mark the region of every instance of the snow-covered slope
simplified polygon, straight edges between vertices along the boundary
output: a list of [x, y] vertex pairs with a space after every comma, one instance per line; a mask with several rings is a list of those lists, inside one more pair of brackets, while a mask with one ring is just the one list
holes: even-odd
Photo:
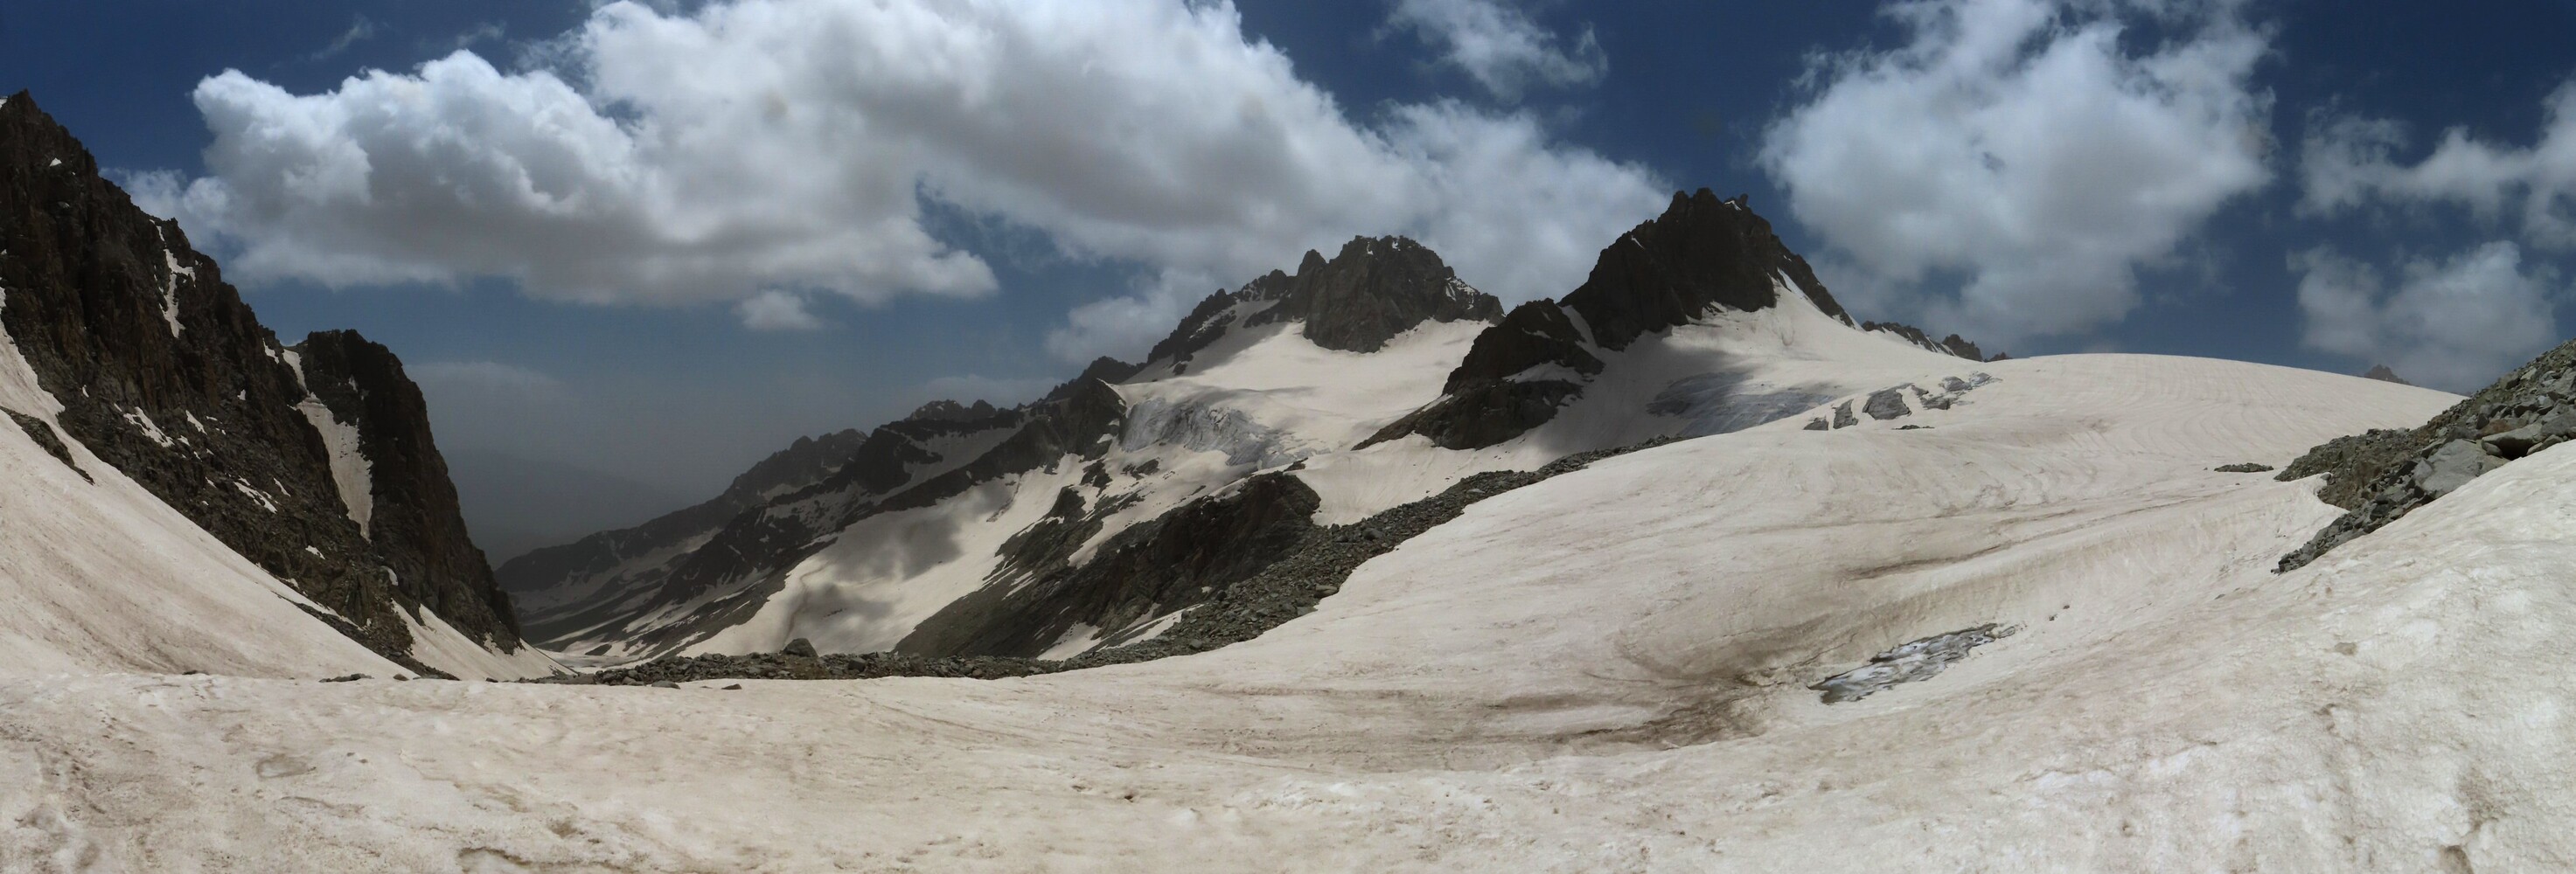
[[[357, 683], [326, 687], [232, 678], [97, 677], [0, 681], [0, 867], [76, 858], [111, 867], [187, 857], [216, 870], [809, 870], [830, 868], [1413, 871], [2560, 870], [2576, 859], [2565, 787], [2576, 775], [2570, 643], [2576, 595], [2562, 580], [2576, 526], [2576, 455], [2557, 447], [2503, 468], [2300, 571], [2274, 576], [2270, 564], [2336, 513], [2299, 484], [2210, 470], [2239, 460], [2279, 463], [2330, 436], [2421, 422], [2454, 398], [2391, 384], [2256, 365], [2152, 356], [2067, 356], [1985, 364], [1996, 379], [1912, 432], [1882, 426], [1807, 431], [1799, 418], [1632, 454], [1496, 498], [1366, 566], [1318, 610], [1250, 642], [1193, 657], [1011, 681], [748, 682], [744, 690]], [[1998, 623], [2015, 629], [1934, 677], [1837, 705], [1805, 687], [1909, 640]], [[439, 733], [385, 732], [430, 720]]]
[[[1140, 366], [1104, 359], [1036, 403], [960, 416], [930, 410], [882, 427], [792, 488], [712, 502], [632, 531], [607, 533], [510, 562], [501, 575], [528, 598], [527, 625], [538, 638], [587, 662], [610, 663], [671, 652], [767, 652], [801, 636], [829, 650], [1034, 653], [1081, 642], [1064, 636], [1077, 625], [1103, 639], [1142, 628], [1196, 603], [1225, 581], [1200, 579], [1175, 591], [1107, 593], [1080, 588], [1056, 599], [1065, 575], [1091, 562], [1099, 550], [1187, 505], [1237, 500], [1250, 479], [1342, 451], [1440, 394], [1440, 380], [1502, 309], [1417, 243], [1392, 237], [1354, 239], [1333, 259], [1311, 251], [1295, 275], [1277, 271], [1207, 300]], [[1225, 555], [1219, 565], [1254, 568], [1274, 555]], [[1446, 486], [1418, 478], [1409, 501]], [[1275, 502], [1239, 510], [1252, 515], [1287, 513]], [[1296, 503], [1304, 486], [1265, 496]], [[1192, 535], [1180, 529], [1151, 529], [1167, 541]], [[1295, 525], [1309, 525], [1309, 508], [1293, 512]]]
[[[55, 417], [61, 405], [42, 389], [15, 345], [0, 329], [0, 407], [16, 415], [0, 425], [0, 672], [29, 674], [79, 671], [206, 672], [269, 677], [324, 676], [357, 671], [389, 676], [400, 669], [305, 613], [319, 606], [233, 552], [77, 442], [63, 441]], [[45, 443], [63, 448], [58, 458]]]
[[[1511, 313], [1461, 280], [1429, 250], [1403, 238], [1355, 239], [1331, 259], [1311, 252], [1294, 275], [1277, 271], [1202, 302], [1136, 367], [1104, 360], [1042, 401], [997, 415], [984, 443], [941, 447], [904, 436], [923, 472], [866, 489], [825, 483], [752, 503], [721, 524], [702, 520], [688, 537], [613, 532], [505, 565], [503, 576], [531, 598], [527, 624], [551, 645], [602, 664], [663, 654], [764, 652], [805, 637], [825, 651], [1030, 656], [1136, 641], [1284, 555], [1299, 528], [1348, 523], [1436, 494], [1473, 473], [1536, 468], [1568, 455], [1670, 437], [1726, 433], [1807, 412], [1837, 398], [1892, 389], [1912, 399], [1877, 404], [1881, 416], [1931, 414], [1988, 381], [1973, 362], [1890, 331], [1862, 331], [1747, 205], [1702, 192], [1676, 196], [1671, 209], [1605, 248], [1591, 279], [1563, 303], [1536, 300]], [[872, 442], [917, 425], [910, 419], [880, 428]], [[1189, 565], [1168, 574], [1112, 570], [1169, 565]]]
[[[283, 345], [177, 227], [138, 210], [73, 136], [22, 93], [0, 102], [0, 333], [10, 391], [7, 431], [49, 463], [12, 467], [0, 480], [11, 504], [0, 537], [13, 543], [27, 610], [0, 620], [2, 643], [26, 654], [10, 666], [169, 668], [300, 674], [350, 662], [346, 654], [311, 648], [315, 634], [341, 635], [406, 671], [529, 677], [558, 669], [546, 655], [521, 645], [511, 609], [466, 531], [419, 392], [390, 351], [351, 332], [323, 332]], [[278, 613], [273, 589], [292, 594], [290, 612]], [[60, 488], [74, 464], [83, 488]]]

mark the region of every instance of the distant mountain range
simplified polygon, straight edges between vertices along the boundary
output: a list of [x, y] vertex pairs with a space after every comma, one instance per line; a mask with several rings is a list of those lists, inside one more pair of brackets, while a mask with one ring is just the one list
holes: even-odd
[[[1947, 405], [1981, 381], [1977, 346], [1898, 325], [1858, 325], [1745, 201], [1679, 193], [1665, 212], [1607, 246], [1589, 280], [1561, 301], [1539, 300], [1511, 309], [1462, 281], [1432, 250], [1404, 237], [1360, 238], [1201, 301], [1138, 365], [1103, 358], [1038, 401], [1008, 409], [939, 403], [877, 428], [804, 440], [755, 467], [718, 498], [653, 520], [526, 553], [499, 568], [531, 637], [575, 656], [616, 663], [676, 652], [763, 652], [804, 637], [825, 651], [1058, 657], [1145, 640], [1284, 557], [1306, 531], [1428, 497], [1477, 472], [1534, 467], [1573, 453], [1750, 428], [1866, 391], [1872, 424]], [[1928, 366], [1955, 370], [1947, 386], [1901, 384]]]

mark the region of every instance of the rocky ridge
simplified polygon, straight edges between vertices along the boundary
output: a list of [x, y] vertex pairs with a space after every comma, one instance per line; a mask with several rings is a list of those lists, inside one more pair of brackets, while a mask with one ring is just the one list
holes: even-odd
[[512, 610], [466, 533], [415, 387], [385, 350], [345, 331], [317, 334], [290, 348], [262, 326], [212, 260], [192, 249], [178, 225], [146, 215], [99, 173], [94, 157], [22, 91], [0, 102], [0, 324], [47, 391], [65, 407], [55, 418], [62, 439], [75, 440], [245, 557], [324, 607], [319, 617], [381, 654], [425, 675], [437, 673], [412, 658], [414, 627], [430, 609], [467, 637], [506, 654], [520, 646]]
[[[1121, 438], [1185, 443], [1208, 432], [1243, 430], [1239, 421], [1201, 421], [1222, 411], [1130, 408], [1112, 386], [1138, 377], [1184, 373], [1195, 355], [1234, 330], [1290, 321], [1320, 348], [1371, 352], [1422, 323], [1500, 319], [1500, 302], [1465, 284], [1431, 250], [1401, 236], [1350, 240], [1332, 259], [1310, 251], [1294, 275], [1278, 270], [1203, 301], [1139, 366], [1104, 357], [1036, 403], [1008, 410], [937, 403], [852, 443], [852, 432], [816, 443], [792, 466], [798, 485], [755, 488], [743, 481], [718, 499], [640, 526], [530, 553], [501, 567], [501, 578], [537, 606], [525, 617], [532, 636], [556, 646], [611, 639], [651, 653], [682, 649], [747, 619], [783, 587], [786, 573], [852, 525], [878, 514], [928, 507], [989, 482], [1069, 463], [1092, 466], [1097, 484], [1032, 530], [1016, 535], [1003, 567], [1017, 569], [1033, 587], [994, 586], [939, 612], [899, 646], [906, 651], [1036, 653], [1071, 625], [1129, 622], [1145, 610], [1169, 611], [1195, 603], [1216, 560], [1234, 577], [1259, 569], [1281, 544], [1292, 542], [1314, 507], [1310, 491], [1301, 511], [1291, 489], [1239, 483], [1228, 494], [1255, 496], [1252, 504], [1195, 503], [1111, 536], [1091, 563], [1075, 569], [1062, 556], [1098, 535], [1102, 518], [1136, 497], [1112, 493], [1098, 459]], [[1241, 548], [1210, 548], [1208, 533], [1244, 522], [1239, 513], [1264, 519]], [[1293, 460], [1292, 448], [1262, 443], [1243, 463]], [[573, 645], [584, 654], [609, 654], [610, 644]]]
[[1184, 372], [1192, 357], [1238, 326], [1247, 328], [1288, 321], [1301, 322], [1300, 334], [1322, 348], [1363, 353], [1379, 351], [1390, 339], [1427, 321], [1446, 323], [1463, 320], [1493, 322], [1503, 317], [1500, 301], [1462, 282], [1434, 251], [1406, 237], [1355, 237], [1328, 261], [1319, 251], [1308, 250], [1294, 276], [1277, 269], [1232, 292], [1220, 290], [1200, 302], [1165, 339], [1157, 343], [1147, 354], [1147, 365], [1166, 364]]
[[2277, 563], [2276, 573], [2307, 565], [2343, 543], [2376, 530], [2445, 495], [2482, 474], [2576, 437], [2576, 340], [2545, 353], [2411, 431], [2379, 430], [2329, 441], [2292, 462], [2277, 478], [2286, 482], [2324, 473], [2327, 478], [2319, 498], [2349, 511]]
[[1979, 362], [2001, 360], [2006, 357], [1999, 353], [1991, 358], [1975, 343], [1968, 341], [1954, 333], [1936, 340], [1923, 330], [1912, 326], [1893, 322], [1874, 322], [1864, 321], [1858, 326], [1865, 332], [1889, 334], [1918, 347], [1931, 351]]
[[726, 679], [861, 679], [900, 676], [956, 677], [986, 679], [1027, 676], [1146, 661], [1213, 650], [1250, 639], [1313, 610], [1319, 601], [1334, 594], [1360, 565], [1433, 528], [1453, 520], [1476, 502], [1583, 468], [1596, 461], [1671, 443], [1663, 438], [1633, 446], [1569, 456], [1532, 471], [1498, 471], [1471, 476], [1435, 496], [1396, 507], [1350, 525], [1311, 527], [1257, 573], [1217, 590], [1156, 637], [1133, 643], [1113, 641], [1071, 658], [1058, 660], [996, 655], [942, 655], [903, 651], [853, 654], [813, 654], [810, 644], [790, 652], [666, 657], [641, 664], [546, 682], [646, 685]]
[[1521, 305], [1477, 338], [1468, 355], [1449, 376], [1443, 397], [1371, 435], [1360, 447], [1418, 434], [1444, 449], [1478, 449], [1504, 442], [1546, 423], [1604, 367], [1599, 352], [1623, 350], [1640, 337], [1686, 324], [1716, 309], [1750, 312], [1773, 307], [1782, 288], [1795, 290], [1828, 316], [1854, 324], [1801, 257], [1788, 249], [1743, 197], [1722, 201], [1706, 188], [1693, 193], [1677, 193], [1665, 213], [1634, 228], [1603, 250], [1585, 283], [1559, 301], [1540, 300]]

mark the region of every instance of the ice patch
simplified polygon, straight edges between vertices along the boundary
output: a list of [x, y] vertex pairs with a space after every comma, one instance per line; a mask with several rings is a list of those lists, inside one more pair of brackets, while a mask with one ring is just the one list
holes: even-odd
[[1832, 395], [1789, 389], [1766, 391], [1747, 391], [1748, 378], [1739, 374], [1717, 372], [1684, 377], [1668, 385], [1645, 408], [1652, 415], [1678, 417], [1686, 420], [1680, 436], [1687, 438], [1730, 433], [1796, 415], [1833, 399]]
[[1132, 453], [1159, 444], [1173, 444], [1193, 450], [1224, 452], [1230, 464], [1267, 468], [1285, 465], [1314, 455], [1318, 450], [1288, 432], [1265, 426], [1240, 411], [1187, 403], [1173, 403], [1156, 397], [1137, 404], [1130, 410], [1120, 447]]
[[1922, 638], [1899, 645], [1873, 657], [1870, 663], [1854, 670], [1830, 677], [1809, 687], [1822, 692], [1821, 700], [1828, 704], [1856, 701], [1896, 685], [1930, 679], [1968, 656], [1972, 649], [2012, 636], [2020, 630], [2017, 626], [1990, 623], [1978, 627]]

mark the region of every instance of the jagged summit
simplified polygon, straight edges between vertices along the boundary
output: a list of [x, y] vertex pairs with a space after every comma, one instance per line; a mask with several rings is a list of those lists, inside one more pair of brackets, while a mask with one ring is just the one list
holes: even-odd
[[1603, 250], [1587, 281], [1559, 302], [1541, 299], [1521, 305], [1480, 337], [1447, 381], [1443, 398], [1371, 436], [1361, 447], [1420, 433], [1446, 449], [1476, 449], [1507, 441], [1552, 419], [1560, 406], [1582, 392], [1581, 382], [1602, 373], [1603, 355], [1625, 349], [1641, 337], [1694, 322], [1718, 310], [1749, 312], [1773, 309], [1784, 290], [1799, 293], [1820, 312], [1844, 325], [1857, 327], [1801, 257], [1787, 248], [1743, 196], [1722, 201], [1705, 187], [1694, 193], [1677, 193], [1663, 214], [1636, 227]]
[[1376, 352], [1395, 336], [1427, 321], [1498, 321], [1504, 314], [1499, 300], [1462, 282], [1434, 251], [1406, 237], [1354, 237], [1330, 260], [1312, 249], [1305, 254], [1294, 276], [1275, 270], [1232, 292], [1219, 291], [1201, 302], [1166, 339], [1152, 348], [1147, 361], [1183, 364], [1234, 326], [1252, 327], [1284, 321], [1302, 321], [1303, 335], [1320, 347], [1344, 351]]
[[2386, 364], [2376, 364], [2360, 376], [2365, 378], [2405, 385], [2414, 385], [2409, 381], [2404, 379]]
[[1677, 193], [1663, 215], [1639, 225], [1603, 251], [1586, 282], [1563, 298], [1562, 306], [1582, 316], [1598, 346], [1621, 350], [1640, 335], [1690, 322], [1717, 306], [1739, 311], [1762, 310], [1775, 304], [1783, 283], [1803, 293], [1819, 310], [1848, 324], [1852, 321], [1801, 257], [1787, 248], [1743, 195], [1723, 201], [1705, 187], [1694, 193]]

